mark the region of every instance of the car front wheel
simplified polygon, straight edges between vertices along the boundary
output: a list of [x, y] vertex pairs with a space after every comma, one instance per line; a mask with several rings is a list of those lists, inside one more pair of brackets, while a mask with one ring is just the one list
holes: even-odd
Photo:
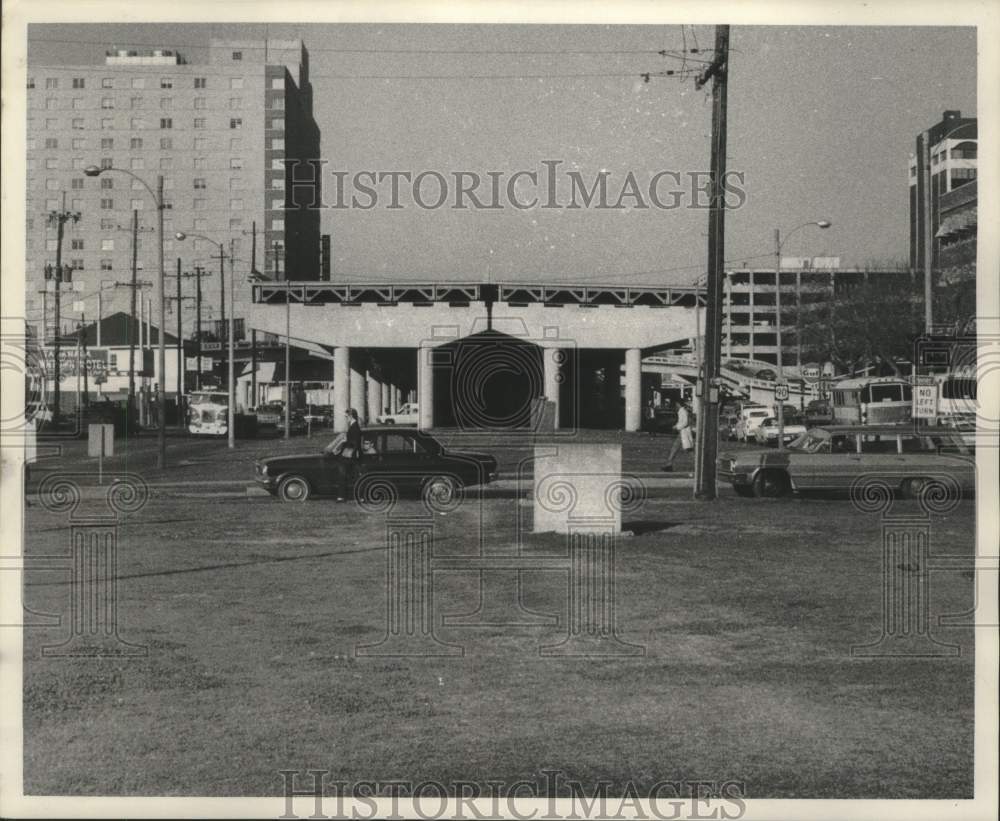
[[752, 487], [753, 495], [758, 498], [779, 498], [787, 495], [790, 490], [788, 480], [786, 475], [778, 471], [765, 470], [760, 472], [755, 476]]
[[278, 486], [277, 493], [278, 498], [286, 502], [306, 502], [311, 496], [311, 489], [309, 484], [302, 476], [285, 476], [280, 482]]

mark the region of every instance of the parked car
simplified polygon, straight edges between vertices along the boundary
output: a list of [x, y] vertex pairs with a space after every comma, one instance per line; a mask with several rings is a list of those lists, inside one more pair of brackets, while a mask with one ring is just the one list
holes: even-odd
[[[355, 497], [363, 497], [377, 486], [382, 489], [388, 486], [399, 495], [407, 493], [428, 494], [445, 501], [454, 498], [465, 486], [490, 483], [496, 476], [497, 462], [494, 456], [482, 453], [450, 451], [433, 437], [415, 428], [391, 425], [366, 429], [363, 433], [363, 446], [354, 481]], [[255, 462], [255, 481], [270, 493], [285, 501], [305, 501], [313, 497], [336, 494], [342, 450], [346, 442], [346, 435], [341, 433], [320, 452], [260, 459]]]
[[419, 407], [417, 403], [405, 403], [399, 408], [397, 412], [383, 415], [376, 418], [377, 424], [394, 425], [392, 424], [405, 425], [416, 425], [419, 420]]
[[726, 412], [725, 410], [720, 414], [719, 429], [719, 435], [722, 440], [732, 441], [737, 438], [737, 428], [739, 421], [739, 413], [735, 410]]
[[955, 430], [939, 427], [918, 429], [888, 425], [880, 426], [851, 425], [810, 428], [783, 451], [765, 450], [749, 450], [722, 454], [717, 462], [720, 480], [731, 482], [737, 493], [742, 496], [777, 497], [804, 491], [848, 491], [856, 479], [866, 475], [883, 481], [902, 496], [915, 497], [946, 475], [962, 493], [975, 492], [975, 461], [972, 452]]
[[808, 427], [832, 424], [833, 418], [832, 403], [827, 399], [817, 399], [809, 402], [806, 407], [805, 412], [805, 420]]
[[304, 421], [314, 429], [325, 427], [332, 427], [334, 419], [334, 410], [332, 406], [324, 405], [313, 405], [303, 415]]
[[[759, 445], [777, 446], [779, 429], [777, 417], [768, 416], [759, 423], [754, 430], [754, 437]], [[786, 415], [783, 426], [783, 441], [786, 445], [806, 432], [806, 426], [800, 423], [796, 417]]]
[[735, 431], [737, 440], [745, 442], [754, 438], [754, 430], [763, 420], [771, 415], [770, 409], [757, 405], [745, 405], [741, 408]]
[[284, 406], [283, 402], [270, 402], [257, 407], [255, 411], [258, 426], [263, 427], [284, 425]]

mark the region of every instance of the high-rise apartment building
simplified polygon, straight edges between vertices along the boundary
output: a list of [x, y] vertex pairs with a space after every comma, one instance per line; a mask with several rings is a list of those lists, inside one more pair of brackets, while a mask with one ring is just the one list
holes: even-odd
[[[924, 237], [927, 202], [925, 191], [926, 180], [929, 170], [930, 240], [933, 255], [935, 238], [941, 224], [941, 198], [946, 194], [976, 179], [978, 143], [977, 134], [977, 119], [963, 118], [958, 110], [943, 111], [942, 120], [916, 136], [916, 153], [909, 158], [910, 267], [918, 270], [924, 267]], [[932, 263], [936, 268], [937, 264], [932, 256]]]
[[[163, 175], [166, 270], [173, 273], [179, 257], [186, 272], [199, 266], [213, 276], [203, 280], [203, 320], [219, 319], [219, 242], [234, 260], [237, 318], [251, 298], [247, 277], [252, 267], [274, 277], [276, 248], [281, 278], [310, 279], [318, 277], [320, 250], [319, 210], [292, 206], [319, 200], [319, 192], [310, 191], [313, 170], [306, 163], [319, 157], [319, 130], [313, 118], [308, 52], [300, 40], [236, 41], [214, 39], [209, 42], [207, 62], [188, 62], [176, 50], [109, 50], [103, 64], [28, 67], [27, 176], [27, 276], [32, 321], [41, 322], [45, 265], [55, 263], [57, 234], [46, 215], [64, 208], [81, 214], [78, 222], [67, 222], [62, 252], [63, 263], [74, 266], [75, 300], [85, 301], [104, 287], [104, 305], [111, 311], [110, 284], [130, 279], [132, 260], [131, 213], [139, 211], [139, 280], [153, 280], [158, 270], [156, 203], [146, 186], [156, 192], [158, 177]], [[114, 308], [126, 308], [128, 288], [114, 290]], [[183, 300], [186, 329], [194, 301]], [[97, 176], [84, 175], [90, 165], [107, 170]], [[176, 232], [210, 238], [176, 240]], [[297, 160], [298, 178], [310, 180], [292, 189]], [[184, 293], [193, 294], [192, 280], [184, 280]], [[95, 317], [96, 300], [86, 309], [89, 317]], [[226, 259], [226, 292], [231, 267]]]

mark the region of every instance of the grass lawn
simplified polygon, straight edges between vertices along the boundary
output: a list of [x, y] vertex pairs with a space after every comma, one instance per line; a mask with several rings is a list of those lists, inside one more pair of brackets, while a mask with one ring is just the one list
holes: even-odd
[[[750, 797], [971, 798], [973, 743], [973, 637], [970, 629], [937, 627], [937, 615], [967, 611], [973, 604], [970, 571], [932, 572], [930, 584], [934, 636], [961, 646], [959, 657], [936, 659], [852, 659], [849, 647], [877, 639], [882, 624], [879, 519], [860, 514], [845, 500], [802, 500], [765, 503], [728, 497], [714, 504], [693, 503], [685, 494], [646, 502], [636, 536], [620, 540], [616, 575], [619, 635], [645, 649], [639, 658], [542, 658], [537, 649], [564, 637], [567, 578], [562, 570], [524, 573], [523, 602], [533, 610], [560, 615], [560, 626], [439, 626], [440, 639], [464, 646], [463, 657], [355, 657], [355, 644], [377, 642], [385, 631], [385, 518], [328, 502], [286, 506], [268, 499], [205, 499], [158, 496], [122, 525], [119, 557], [121, 638], [148, 646], [148, 657], [128, 660], [42, 657], [41, 646], [61, 642], [68, 627], [25, 630], [25, 791], [30, 794], [280, 795], [280, 769], [326, 768], [330, 781], [359, 779], [518, 780], [555, 768], [587, 785], [602, 779], [647, 788], [658, 780], [742, 780]], [[435, 519], [435, 554], [456, 555], [512, 548], [515, 499], [492, 499]], [[479, 597], [479, 574], [452, 570], [434, 576], [435, 617], [474, 611]], [[66, 518], [34, 507], [27, 510], [28, 556], [68, 552]], [[973, 504], [933, 521], [933, 553], [973, 555]], [[58, 571], [28, 572], [25, 603], [37, 612], [66, 612], [70, 588]], [[524, 552], [538, 556], [563, 549], [559, 537], [527, 537]], [[417, 512], [417, 503], [403, 501], [397, 513]]]

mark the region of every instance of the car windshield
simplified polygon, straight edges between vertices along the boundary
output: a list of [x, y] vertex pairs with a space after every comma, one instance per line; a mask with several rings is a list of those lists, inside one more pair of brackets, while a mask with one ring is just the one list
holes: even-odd
[[346, 442], [346, 433], [339, 433], [324, 449], [324, 453], [336, 455], [340, 453]]

